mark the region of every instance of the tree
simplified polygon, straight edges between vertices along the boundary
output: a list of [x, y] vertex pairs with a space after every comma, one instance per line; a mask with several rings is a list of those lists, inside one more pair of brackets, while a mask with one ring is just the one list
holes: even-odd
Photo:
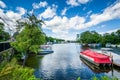
[[99, 43], [101, 39], [101, 35], [94, 31], [86, 31], [82, 33], [81, 32], [81, 36], [79, 40], [83, 43]]
[[116, 30], [118, 31], [110, 33], [106, 33], [102, 35], [101, 35], [98, 33], [94, 31], [86, 31], [82, 33], [81, 32], [81, 36], [79, 40], [78, 38], [79, 41], [77, 42], [88, 43], [100, 43], [104, 46], [106, 46], [104, 45], [108, 43], [115, 44], [120, 44], [120, 30]]
[[5, 41], [9, 39], [10, 37], [9, 33], [5, 32], [4, 29], [4, 24], [0, 22], [0, 41]]
[[116, 31], [117, 39], [117, 44], [120, 44], [120, 29]]
[[56, 43], [58, 43], [66, 40], [54, 38], [52, 37], [47, 37], [46, 35], [46, 41], [48, 42], [52, 42], [56, 41]]
[[91, 39], [90, 35], [91, 35], [90, 31], [86, 31], [86, 32], [81, 33], [80, 40], [82, 43], [91, 43]]
[[[15, 39], [16, 39], [16, 41], [11, 43], [11, 44], [17, 51], [25, 54], [28, 53], [32, 52], [37, 53], [39, 50], [39, 46], [45, 43], [45, 35], [42, 30], [41, 27], [43, 23], [43, 21], [42, 20], [38, 20], [34, 15], [28, 15], [27, 17], [28, 21], [27, 22], [23, 22], [21, 23], [20, 21], [19, 25], [22, 25], [22, 31], [17, 35]], [[20, 31], [20, 28], [19, 29]]]

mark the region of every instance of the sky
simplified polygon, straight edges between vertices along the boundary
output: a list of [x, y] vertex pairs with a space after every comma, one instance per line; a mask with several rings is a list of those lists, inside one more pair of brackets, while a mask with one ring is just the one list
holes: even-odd
[[[42, 28], [48, 37], [49, 36], [62, 39], [69, 40], [74, 40], [76, 39], [76, 35], [88, 30], [91, 31], [96, 31], [101, 34], [114, 32], [120, 29], [120, 0], [0, 0], [0, 19], [1, 17], [0, 22], [6, 23], [5, 24], [5, 30], [12, 34], [16, 31], [16, 27], [15, 25], [17, 20], [23, 19], [24, 17], [27, 13], [31, 14], [34, 13], [38, 19], [40, 19], [44, 21], [46, 25], [42, 25]], [[3, 18], [4, 20], [4, 21], [2, 20]]]

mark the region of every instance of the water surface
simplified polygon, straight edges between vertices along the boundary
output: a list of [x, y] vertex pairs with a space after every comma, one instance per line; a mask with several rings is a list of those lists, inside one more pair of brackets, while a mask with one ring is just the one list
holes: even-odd
[[29, 57], [27, 61], [27, 65], [32, 67], [35, 68], [35, 76], [38, 78], [40, 78], [44, 80], [75, 80], [79, 77], [83, 80], [88, 80], [92, 79], [93, 76], [101, 77], [101, 76], [105, 75], [110, 77], [115, 76], [119, 78], [120, 78], [120, 71], [118, 70], [110, 70], [103, 72], [105, 71], [96, 70], [98, 71], [94, 70], [94, 71], [90, 68], [82, 61], [81, 60], [79, 56], [79, 51], [80, 53], [81, 49], [80, 45], [74, 43], [71, 43], [67, 44], [54, 44], [52, 47], [52, 48], [54, 51], [54, 53], [42, 56], [33, 56]]

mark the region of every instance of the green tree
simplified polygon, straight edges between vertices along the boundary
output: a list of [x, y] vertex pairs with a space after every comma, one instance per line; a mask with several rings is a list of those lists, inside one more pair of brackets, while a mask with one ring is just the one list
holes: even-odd
[[9, 40], [10, 38], [10, 37], [9, 33], [5, 32], [4, 29], [4, 24], [0, 22], [0, 42], [3, 41]]
[[79, 42], [86, 43], [99, 43], [101, 39], [101, 35], [94, 31], [89, 32], [91, 31], [86, 31], [82, 33], [81, 34], [79, 41], [80, 40]]
[[107, 33], [104, 34], [102, 38], [102, 41], [103, 45], [108, 44], [106, 43], [116, 44], [120, 41], [118, 41], [118, 37], [113, 31], [111, 34]]
[[[27, 19], [30, 21], [25, 22], [21, 22], [17, 25], [22, 25], [22, 29], [23, 28], [21, 32], [17, 35], [15, 39], [16, 39], [16, 41], [11, 43], [12, 46], [18, 51], [25, 54], [28, 53], [32, 52], [37, 53], [39, 49], [39, 46], [45, 43], [45, 35], [42, 30], [41, 27], [44, 22], [42, 20], [38, 20], [34, 15], [28, 15]], [[21, 29], [20, 27], [19, 30]], [[23, 27], [24, 25], [24, 29]]]
[[91, 35], [92, 41], [90, 42], [95, 43], [99, 43], [101, 39], [101, 35], [99, 34], [95, 31], [91, 31]]
[[110, 33], [106, 33], [102, 35], [101, 35], [98, 33], [94, 31], [86, 31], [82, 33], [81, 32], [81, 36], [79, 40], [78, 38], [78, 42], [87, 43], [102, 43], [103, 46], [106, 46], [104, 45], [108, 43], [115, 44], [120, 44], [120, 30], [116, 30], [118, 31]]
[[86, 31], [86, 32], [81, 33], [80, 39], [82, 43], [91, 43], [91, 39], [93, 38], [90, 37], [91, 35], [90, 31]]
[[66, 40], [54, 38], [52, 37], [47, 37], [46, 35], [46, 41], [48, 42], [52, 42], [56, 41], [58, 43]]

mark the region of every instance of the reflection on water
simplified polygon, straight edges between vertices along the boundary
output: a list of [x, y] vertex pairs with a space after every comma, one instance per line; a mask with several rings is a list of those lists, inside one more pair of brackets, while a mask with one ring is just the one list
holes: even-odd
[[[70, 44], [55, 44], [51, 47], [53, 47], [54, 53], [46, 55], [43, 57], [33, 56], [29, 57], [27, 61], [27, 65], [32, 67], [35, 68], [35, 75], [37, 78], [41, 78], [45, 80], [75, 80], [79, 77], [81, 77], [82, 80], [88, 80], [92, 79], [93, 75], [94, 76], [100, 77], [104, 75], [111, 76], [112, 76], [112, 71], [104, 72], [106, 71], [96, 72], [95, 72], [91, 69], [85, 64], [81, 60], [79, 56], [79, 53], [81, 49], [81, 46], [77, 44], [72, 43]], [[119, 72], [115, 70], [113, 70], [114, 75], [120, 78], [120, 72]]]

